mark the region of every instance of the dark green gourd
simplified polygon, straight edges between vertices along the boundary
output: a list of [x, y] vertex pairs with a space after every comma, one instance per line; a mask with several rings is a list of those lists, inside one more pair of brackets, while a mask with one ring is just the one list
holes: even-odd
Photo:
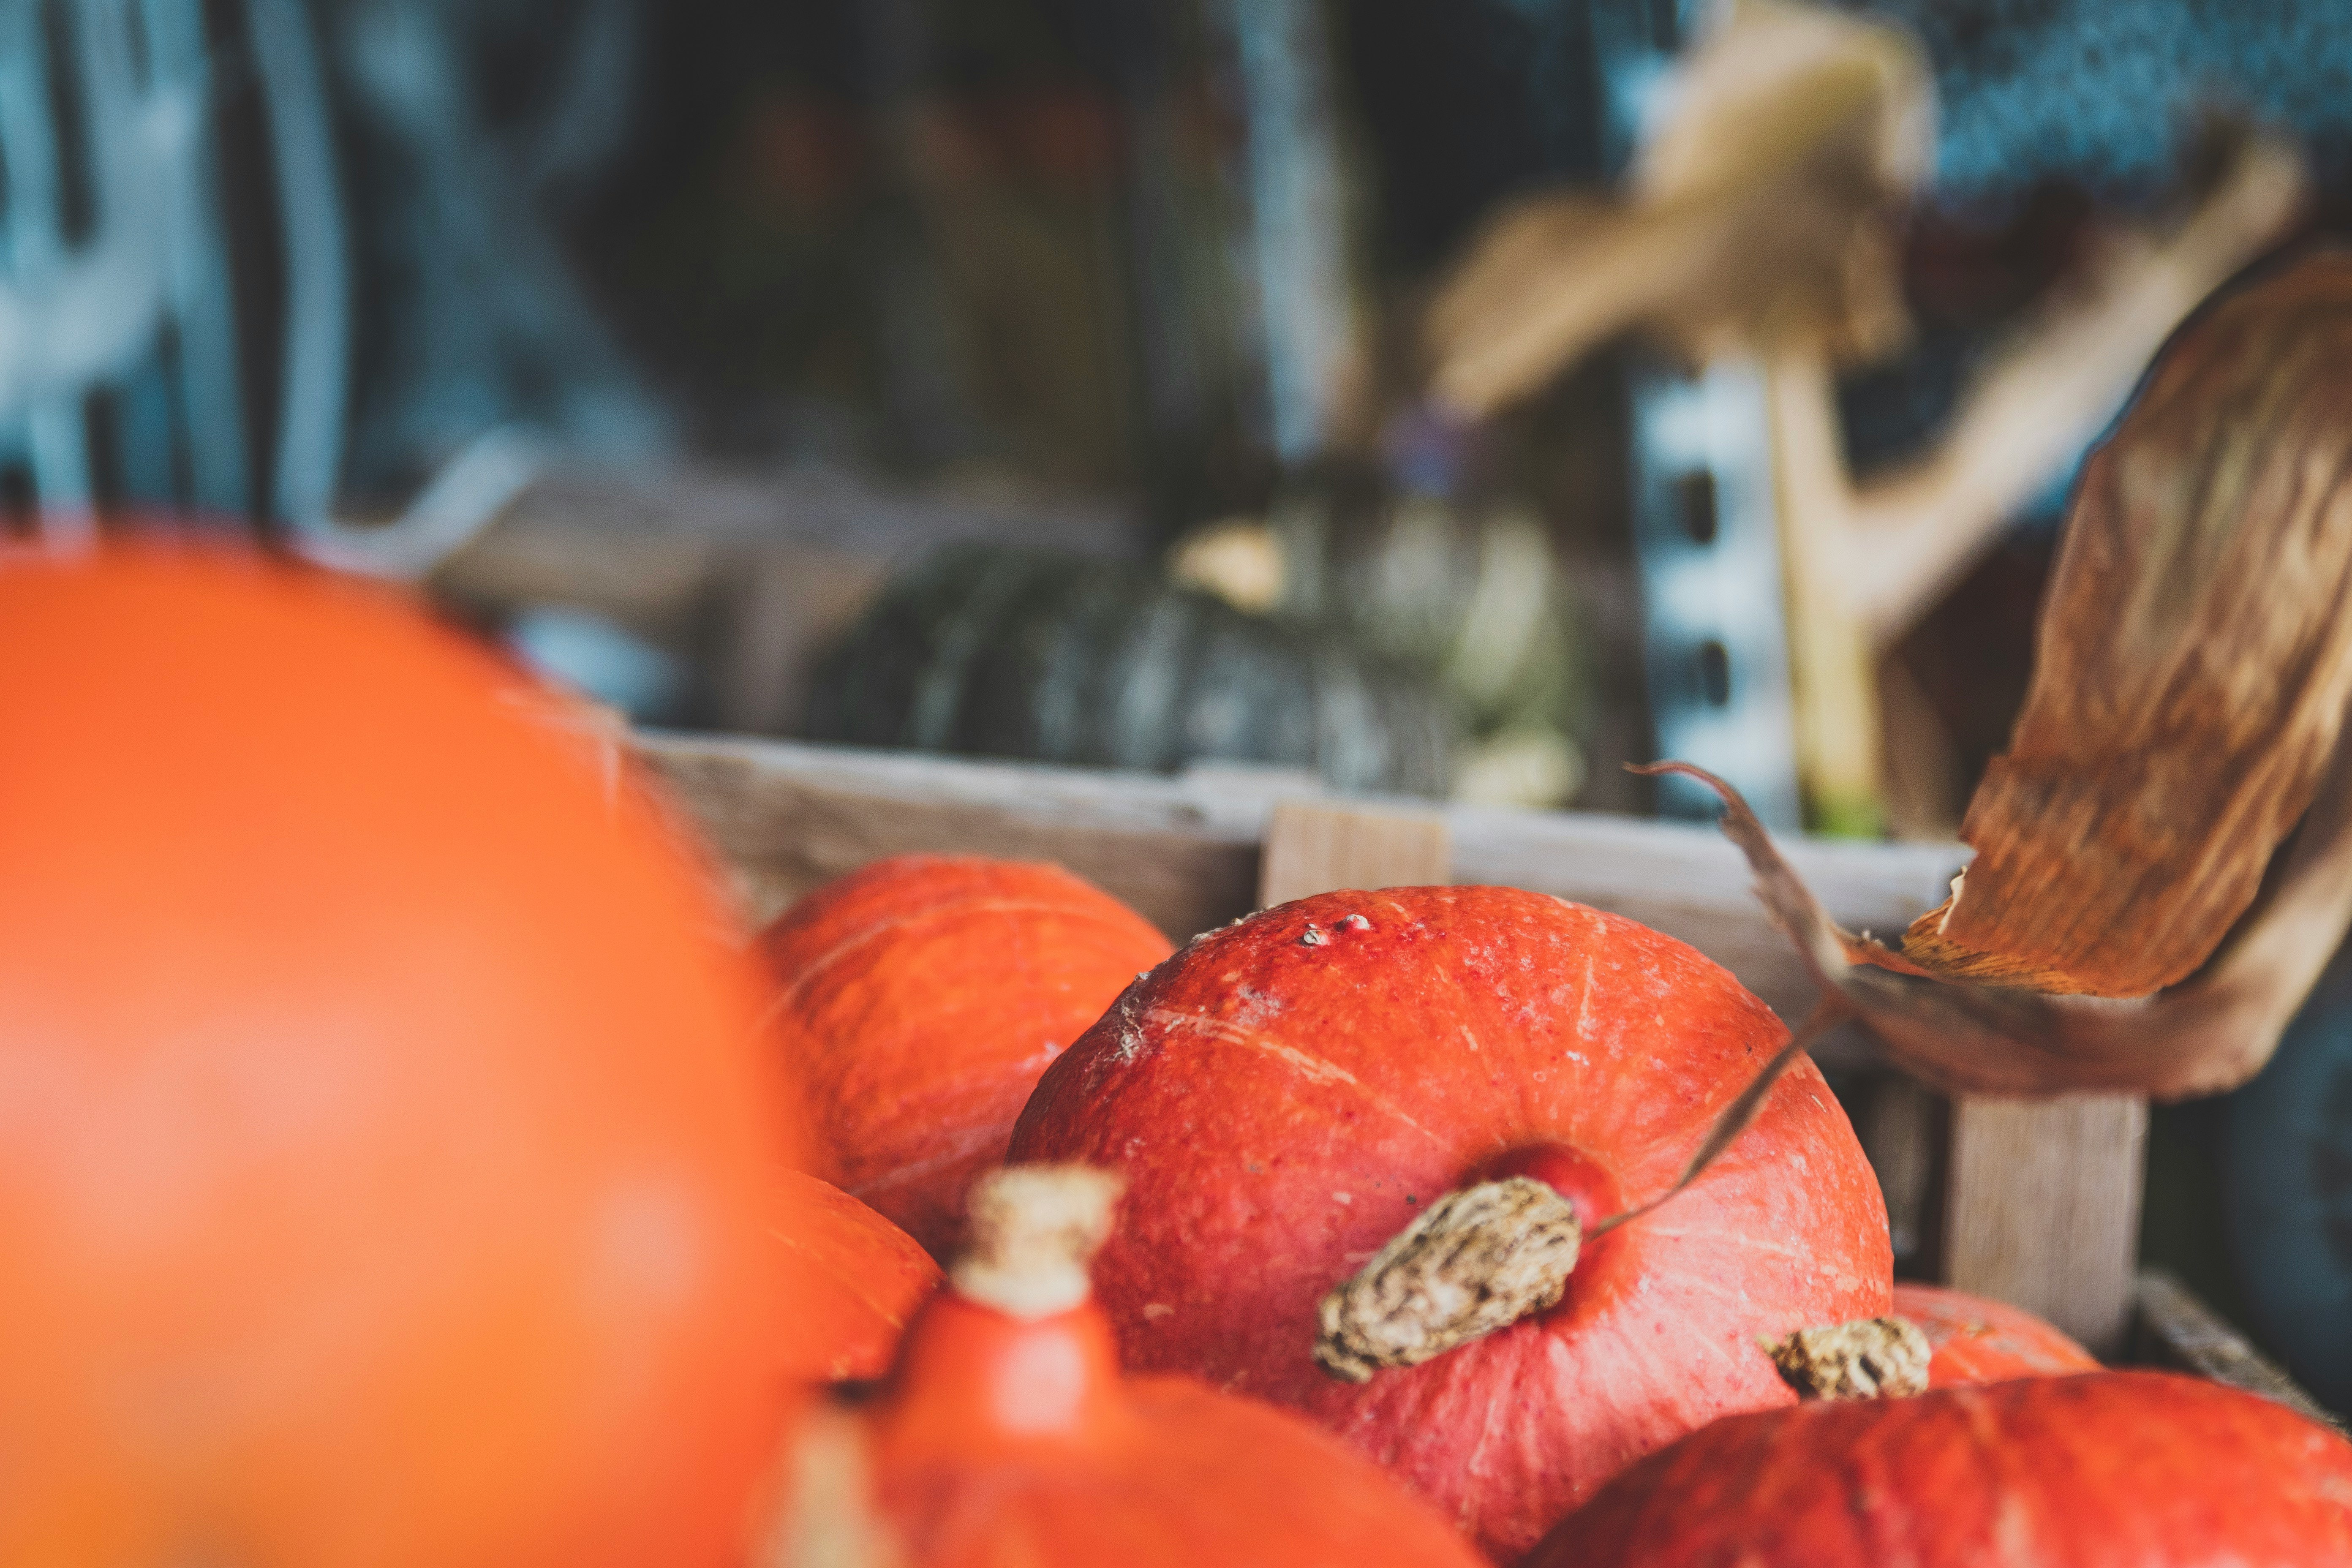
[[1409, 667], [1430, 670], [1465, 710], [1478, 733], [1527, 722], [1561, 723], [1575, 703], [1576, 661], [1563, 581], [1542, 523], [1531, 510], [1505, 505], [1471, 505], [1397, 487], [1368, 467], [1331, 462], [1314, 484], [1299, 487], [1277, 500], [1266, 521], [1282, 565], [1278, 610], [1288, 616], [1345, 626], [1366, 646]]
[[1207, 594], [1176, 586], [1148, 568], [1029, 549], [968, 543], [942, 549], [892, 581], [865, 616], [820, 660], [812, 697], [808, 733], [820, 741], [1163, 772], [1206, 760], [1239, 761], [1313, 768], [1334, 788], [1443, 794], [1459, 731], [1451, 708], [1431, 683], [1359, 650], [1345, 635], [1249, 616]]
[[1180, 542], [1170, 559], [1175, 579], [1206, 588], [1244, 609], [1337, 634], [1437, 686], [1464, 719], [1472, 744], [1456, 758], [1455, 788], [1465, 798], [1549, 806], [1574, 794], [1583, 773], [1581, 738], [1589, 729], [1585, 666], [1572, 586], [1559, 566], [1545, 525], [1529, 507], [1400, 481], [1376, 464], [1335, 454], [1286, 489], [1263, 520], [1231, 519], [1206, 525]]

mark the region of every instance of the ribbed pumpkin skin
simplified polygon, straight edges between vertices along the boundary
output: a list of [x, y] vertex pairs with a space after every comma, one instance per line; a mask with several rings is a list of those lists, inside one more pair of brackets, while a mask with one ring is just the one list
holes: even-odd
[[913, 1238], [874, 1210], [829, 1184], [796, 1172], [784, 1172], [773, 1234], [783, 1247], [797, 1297], [787, 1344], [793, 1375], [814, 1383], [875, 1379], [889, 1370], [907, 1323], [941, 1284], [941, 1269]]
[[1180, 1377], [1119, 1378], [1108, 1324], [1094, 1304], [1024, 1323], [950, 1292], [938, 1296], [909, 1331], [907, 1359], [872, 1416], [872, 1454], [882, 1514], [911, 1568], [1471, 1568], [1484, 1563], [1427, 1505], [1405, 1494], [1374, 1467], [1297, 1417]]
[[1438, 1195], [1475, 1179], [1507, 1151], [1563, 1145], [1590, 1174], [1570, 1195], [1589, 1224], [1671, 1185], [1713, 1120], [1787, 1037], [1776, 1017], [1721, 969], [1680, 942], [1610, 914], [1507, 888], [1436, 888], [1322, 894], [1202, 937], [1130, 991], [1045, 1075], [1013, 1138], [1014, 1160], [1096, 1163], [1127, 1176], [1121, 1226], [1096, 1263], [1095, 1281], [1130, 1368], [1184, 1372], [1304, 1411], [1428, 1497], [1495, 1556], [1513, 1556], [1624, 1465], [1718, 1415], [1794, 1402], [1755, 1338], [1885, 1311], [1892, 1260], [1882, 1198], [1842, 1110], [1808, 1061], [1772, 1091], [1758, 1121], [1704, 1178], [1662, 1211], [1589, 1244], [1559, 1308], [1423, 1363], [1351, 1386], [1311, 1363], [1318, 1300]]
[[1122, 903], [1055, 866], [977, 858], [914, 855], [878, 861], [816, 889], [772, 924], [759, 942], [778, 985], [773, 1016], [783, 1049], [807, 1091], [813, 1118], [832, 1152], [831, 1173], [844, 1188], [889, 1218], [939, 1258], [950, 1255], [961, 1232], [964, 1194], [974, 1175], [1001, 1163], [1013, 1125], [1041, 1073], [1138, 974], [1169, 955], [1168, 939]]
[[107, 550], [78, 565], [0, 564], [0, 1561], [12, 1568], [136, 1568], [203, 1561], [329, 1568], [712, 1568], [734, 1563], [782, 1412], [778, 1342], [794, 1310], [766, 1226], [785, 1098], [756, 1036], [761, 983], [688, 858], [632, 787], [617, 788], [558, 702], [390, 594], [221, 552]]
[[1898, 1281], [1894, 1289], [1893, 1312], [1918, 1325], [1933, 1347], [1928, 1381], [1931, 1388], [2101, 1370], [2099, 1363], [2083, 1347], [2053, 1325], [2023, 1310], [1986, 1298], [1934, 1286]]
[[1629, 1471], [1557, 1530], [1527, 1561], [1525, 1568], [2308, 1568], [2352, 1562], [2352, 1445], [2277, 1405], [2221, 1385], [2166, 1373], [2097, 1373], [1936, 1390], [1916, 1398], [1822, 1404], [1733, 1418], [1697, 1433]]
[[894, 579], [857, 622], [823, 656], [813, 683], [806, 732], [815, 740], [1076, 764], [1170, 771], [1202, 760], [1247, 761], [1313, 768], [1334, 788], [1443, 795], [1460, 729], [1454, 709], [1425, 677], [1371, 655], [1343, 632], [1245, 614], [1138, 564], [1021, 547], [971, 542], [946, 545]]

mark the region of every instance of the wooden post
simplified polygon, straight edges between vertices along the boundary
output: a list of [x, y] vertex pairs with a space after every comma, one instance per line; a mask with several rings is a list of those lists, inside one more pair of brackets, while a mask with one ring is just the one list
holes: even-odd
[[1818, 353], [1790, 350], [1768, 359], [1765, 370], [1780, 529], [1798, 772], [1810, 825], [1832, 835], [1874, 838], [1883, 827], [1880, 770], [1882, 744], [1874, 648], [1848, 593], [1853, 545], [1843, 535], [1850, 498], [1836, 418], [1831, 368]]
[[2132, 1316], [2147, 1115], [2144, 1098], [2088, 1093], [2040, 1101], [1962, 1097], [1952, 1103], [1942, 1216], [1942, 1279], [1953, 1287], [2010, 1302], [2042, 1314], [2104, 1358], [2120, 1353]]
[[1317, 801], [1277, 803], [1270, 814], [1261, 862], [1258, 903], [1263, 908], [1334, 889], [1443, 884], [1450, 880], [1452, 857], [1448, 828], [1442, 817], [1367, 810]]

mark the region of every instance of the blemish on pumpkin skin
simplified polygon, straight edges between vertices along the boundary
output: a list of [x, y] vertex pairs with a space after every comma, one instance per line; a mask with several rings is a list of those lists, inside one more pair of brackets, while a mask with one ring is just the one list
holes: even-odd
[[1141, 1314], [1147, 1321], [1155, 1321], [1173, 1314], [1175, 1308], [1165, 1303], [1150, 1302], [1144, 1305], [1141, 1309]]
[[[1218, 1042], [1253, 1050], [1287, 1064], [1310, 1084], [1344, 1086], [1355, 1091], [1363, 1102], [1436, 1142], [1437, 1137], [1403, 1110], [1338, 1064], [1271, 1039], [1236, 1021], [1202, 1015], [1154, 1008], [1145, 1015], [1144, 1023], [1169, 1032], [1181, 1030]], [[1342, 1121], [1353, 1123], [1360, 1112], [1345, 1106], [1338, 1111]]]
[[1588, 1041], [1591, 1039], [1590, 1026], [1590, 1008], [1594, 988], [1594, 954], [1588, 949], [1585, 955], [1585, 965], [1576, 1029], [1578, 1037]]
[[1234, 994], [1243, 1004], [1233, 1011], [1235, 1021], [1244, 1026], [1254, 1026], [1283, 1012], [1285, 1005], [1280, 997], [1245, 984], [1235, 986]]

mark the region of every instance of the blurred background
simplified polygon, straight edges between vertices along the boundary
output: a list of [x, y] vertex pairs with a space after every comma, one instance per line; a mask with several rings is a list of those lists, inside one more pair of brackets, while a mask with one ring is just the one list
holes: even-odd
[[[1723, 773], [1781, 830], [1948, 837], [2018, 709], [2070, 476], [2165, 336], [2218, 287], [2352, 219], [2352, 38], [2326, 0], [0, 0], [0, 531], [54, 548], [126, 526], [247, 531], [332, 565], [412, 581], [530, 664], [648, 724], [1167, 772], [1206, 763], [1316, 770], [1330, 786], [1539, 807], [1703, 815], [1620, 765], [1675, 754]], [[2352, 1272], [2352, 1048], [2314, 1024], [2246, 1096], [2158, 1113], [2148, 1253], [2246, 1310], [2226, 1246], [2228, 1121], [2345, 1108], [2311, 1135], [2305, 1227]]]

